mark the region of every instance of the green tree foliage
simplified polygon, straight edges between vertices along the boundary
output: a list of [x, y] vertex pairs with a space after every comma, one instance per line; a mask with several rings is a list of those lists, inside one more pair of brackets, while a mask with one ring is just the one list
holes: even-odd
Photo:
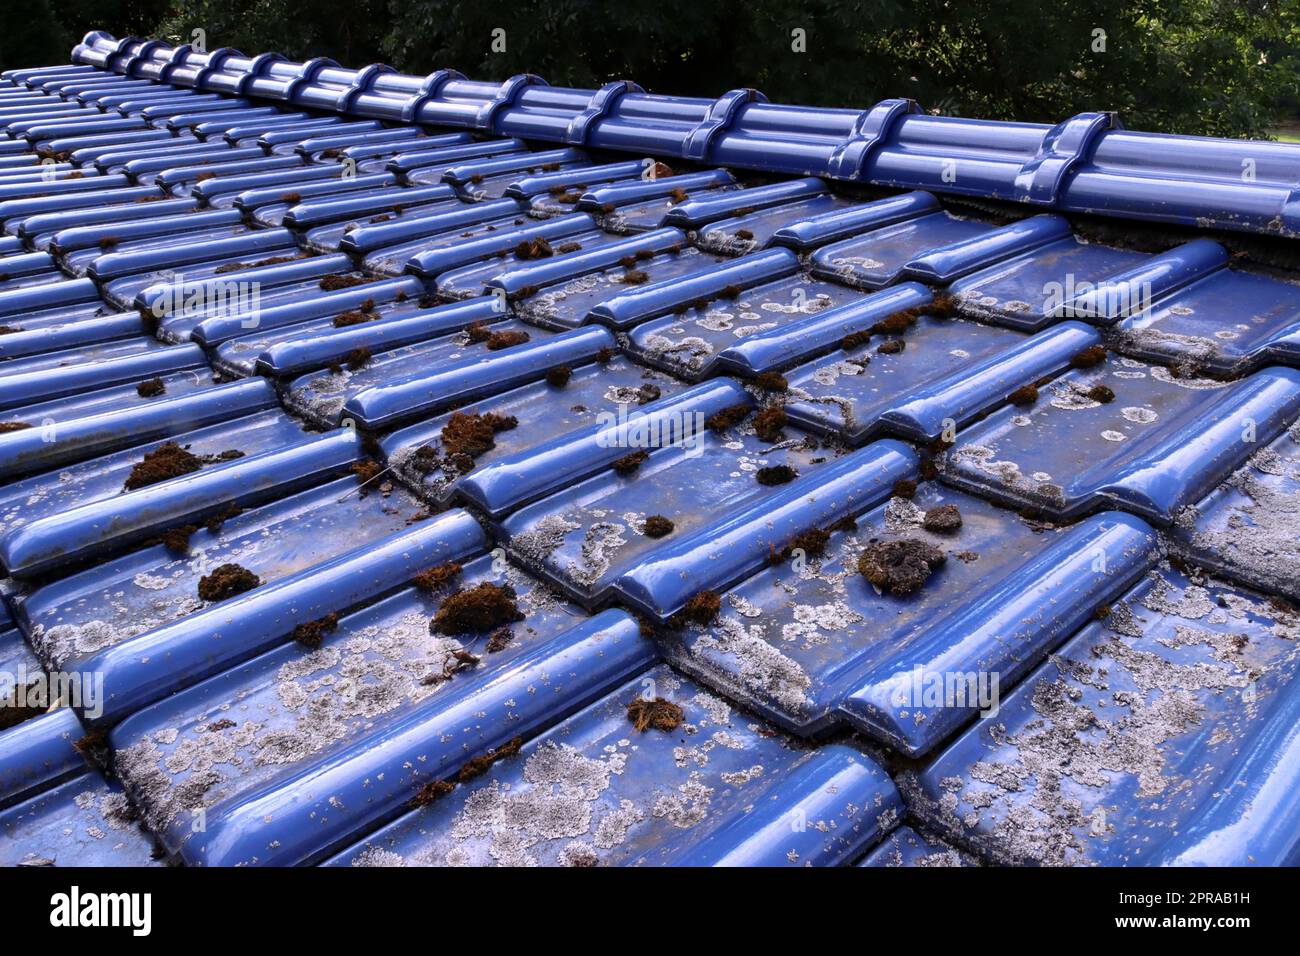
[[61, 61], [68, 46], [91, 27], [188, 40], [201, 28], [208, 47], [231, 46], [250, 52], [276, 50], [296, 59], [328, 54], [348, 66], [382, 60], [414, 74], [449, 65], [477, 78], [496, 79], [531, 70], [554, 84], [591, 87], [616, 78], [632, 78], [654, 92], [708, 97], [739, 86], [756, 86], [776, 101], [861, 108], [888, 96], [912, 96], [933, 112], [1049, 123], [1084, 110], [1115, 109], [1130, 128], [1230, 136], [1262, 136], [1280, 108], [1300, 102], [1300, 0], [1079, 0], [1051, 5], [1025, 0], [753, 0], [741, 4], [675, 0], [522, 0], [506, 4], [474, 0], [101, 0], [21, 1], [22, 20], [0, 37], [0, 64]]

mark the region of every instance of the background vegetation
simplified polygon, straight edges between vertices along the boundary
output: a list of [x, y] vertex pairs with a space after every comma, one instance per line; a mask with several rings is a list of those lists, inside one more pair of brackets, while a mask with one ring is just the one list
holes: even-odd
[[[594, 86], [613, 78], [632, 78], [654, 92], [710, 96], [738, 86], [756, 86], [775, 101], [842, 106], [866, 106], [888, 96], [911, 95], [933, 112], [1050, 123], [1086, 109], [1114, 109], [1129, 128], [1229, 136], [1264, 136], [1300, 104], [1300, 0], [1078, 0], [1048, 4], [1038, 0], [750, 0], [740, 4], [688, 0], [523, 0], [511, 4], [482, 0], [57, 0], [0, 0], [0, 68], [65, 62], [70, 48], [88, 29], [188, 40], [196, 27], [205, 30], [207, 47], [232, 46], [248, 52], [279, 51], [296, 60], [325, 54], [351, 66], [378, 61], [418, 74], [449, 65], [477, 78], [499, 79], [524, 70], [538, 73], [554, 84]], [[505, 51], [492, 50], [493, 30], [505, 30]], [[806, 52], [795, 52], [796, 31], [802, 31]]]

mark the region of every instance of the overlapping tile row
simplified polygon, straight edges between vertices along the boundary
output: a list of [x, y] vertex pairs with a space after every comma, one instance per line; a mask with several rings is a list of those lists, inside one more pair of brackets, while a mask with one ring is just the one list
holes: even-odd
[[535, 74], [520, 74], [501, 82], [474, 81], [453, 70], [439, 70], [425, 77], [401, 75], [380, 63], [352, 71], [324, 57], [294, 64], [271, 52], [249, 57], [228, 48], [211, 51], [92, 32], [73, 50], [73, 60], [129, 77], [162, 81], [206, 98], [214, 93], [252, 97], [359, 118], [459, 128], [574, 147], [653, 153], [707, 164], [795, 175], [815, 174], [890, 187], [938, 189], [950, 193], [991, 197], [1038, 207], [1288, 235], [1296, 235], [1294, 148], [1285, 145], [1130, 132], [1113, 112], [1084, 112], [1053, 126], [928, 115], [915, 101], [890, 98], [866, 110], [812, 108], [771, 104], [757, 89], [733, 89], [714, 100], [650, 95], [629, 80], [610, 82], [597, 91], [552, 87]]
[[[1060, 214], [977, 214], [932, 192], [867, 193], [817, 178], [765, 179], [703, 165], [539, 146], [546, 132], [499, 105], [491, 122], [412, 126], [437, 89], [407, 116], [336, 116], [311, 87], [339, 70], [320, 60], [301, 78], [302, 102], [270, 92], [277, 60], [251, 80], [205, 92], [167, 86], [192, 73], [184, 51], [159, 72], [131, 40], [114, 53], [136, 78], [79, 67], [20, 72], [1, 94], [0, 188], [0, 276], [0, 554], [9, 672], [97, 675], [103, 692], [0, 730], [0, 812], [20, 863], [175, 861], [193, 865], [740, 864], [898, 866], [1022, 862], [1248, 861], [1293, 861], [1295, 842], [1265, 833], [1251, 811], [1292, 786], [1289, 727], [1293, 578], [1297, 380], [1294, 284], [1201, 238], [1153, 253], [1091, 241]], [[1086, 714], [1042, 702], [1103, 652], [1123, 664], [1114, 701]], [[1244, 764], [1268, 767], [1231, 808], [1206, 809]], [[376, 109], [394, 75], [373, 70], [348, 103]], [[1190, 575], [1177, 626], [1133, 611], [1169, 607], [1177, 576]], [[1192, 739], [1208, 772], [1191, 787], [1177, 776]], [[1152, 853], [1151, 832], [1204, 832]], [[1040, 741], [1043, 716], [1063, 724]]]

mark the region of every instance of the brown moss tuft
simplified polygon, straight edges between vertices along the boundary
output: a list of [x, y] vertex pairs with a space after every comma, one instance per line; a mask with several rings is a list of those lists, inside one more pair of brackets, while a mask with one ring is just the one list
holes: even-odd
[[523, 614], [519, 612], [513, 588], [484, 582], [471, 589], [458, 591], [442, 602], [431, 623], [430, 628], [432, 632], [448, 635], [459, 635], [489, 631], [523, 619]]
[[108, 756], [108, 732], [100, 727], [91, 730], [73, 742], [73, 746], [86, 760], [94, 762], [102, 762], [101, 758]]
[[472, 460], [495, 447], [494, 435], [501, 431], [514, 429], [518, 423], [517, 417], [488, 412], [479, 414], [456, 412], [451, 415], [441, 433], [442, 446], [448, 455], [466, 455]]
[[485, 341], [488, 350], [497, 351], [523, 344], [530, 340], [530, 336], [527, 332], [519, 330], [493, 332], [488, 335]]
[[796, 550], [802, 550], [806, 557], [815, 558], [824, 556], [831, 534], [830, 530], [818, 529], [814, 528], [803, 532], [791, 539], [777, 555], [780, 560], [788, 560]]
[[370, 349], [363, 346], [352, 349], [345, 355], [345, 363], [348, 368], [355, 371], [365, 368], [371, 362], [373, 357]]
[[947, 557], [931, 544], [915, 539], [901, 539], [874, 543], [866, 548], [859, 557], [858, 570], [868, 581], [881, 590], [896, 596], [902, 596], [913, 593], [923, 585], [934, 569], [945, 563]]
[[639, 450], [628, 454], [614, 461], [611, 465], [612, 470], [621, 476], [627, 476], [633, 474], [650, 455], [646, 450]]
[[850, 351], [864, 346], [869, 343], [871, 336], [870, 331], [858, 331], [845, 336], [841, 339], [839, 344], [841, 349], [845, 351]]
[[1070, 365], [1074, 368], [1079, 369], [1091, 368], [1105, 361], [1107, 354], [1107, 348], [1102, 345], [1093, 345], [1076, 354], [1070, 361]]
[[523, 737], [516, 737], [505, 744], [469, 761], [460, 768], [456, 777], [461, 783], [479, 776], [485, 772], [496, 762], [504, 758], [516, 755], [522, 747]]
[[627, 269], [621, 278], [622, 283], [637, 285], [646, 283], [649, 278], [647, 273], [638, 269]]
[[1037, 387], [1032, 384], [1027, 384], [1016, 389], [1008, 395], [1008, 401], [1012, 404], [1018, 406], [1028, 406], [1033, 404], [1038, 400], [1039, 394]]
[[203, 600], [209, 602], [221, 601], [247, 591], [260, 585], [260, 577], [238, 564], [228, 563], [217, 567], [211, 573], [200, 578], [198, 585], [198, 596]]
[[737, 425], [749, 415], [751, 408], [745, 404], [739, 404], [724, 409], [706, 418], [705, 427], [711, 431], [720, 432]]
[[25, 430], [34, 427], [29, 423], [18, 421], [11, 421], [9, 422], [0, 422], [0, 434]]
[[662, 697], [657, 697], [653, 700], [647, 700], [639, 697], [627, 705], [627, 715], [637, 732], [644, 732], [652, 728], [665, 732], [673, 732], [684, 722], [684, 712], [680, 706]]
[[199, 471], [202, 467], [202, 460], [174, 442], [167, 442], [143, 456], [142, 460], [133, 466], [124, 484], [124, 490], [134, 490], [168, 480], [175, 477]]
[[787, 417], [783, 408], [779, 406], [771, 406], [759, 412], [755, 417], [753, 423], [757, 437], [762, 441], [774, 443], [780, 441], [783, 437], [783, 429], [787, 422]]
[[879, 345], [876, 350], [878, 354], [890, 355], [902, 353], [906, 347], [906, 342], [901, 339], [892, 339], [884, 342]]
[[371, 277], [346, 274], [332, 274], [323, 277], [318, 281], [319, 288], [327, 292], [343, 290], [367, 284], [376, 280]]
[[440, 780], [426, 782], [409, 801], [409, 806], [414, 809], [430, 805], [439, 798], [453, 791], [456, 785], [452, 782]]
[[735, 234], [737, 238], [743, 241], [748, 241], [753, 240], [754, 234], [751, 230], [742, 228], [742, 229], [737, 230]]
[[1113, 390], [1104, 384], [1096, 384], [1089, 389], [1086, 393], [1087, 397], [1103, 404], [1107, 404], [1114, 401], [1116, 396]]
[[661, 515], [651, 515], [646, 518], [643, 527], [644, 533], [649, 537], [657, 539], [671, 534], [675, 526], [671, 520]]
[[893, 484], [892, 491], [892, 496], [910, 499], [915, 495], [917, 488], [917, 482], [909, 479], [900, 479]]
[[418, 572], [412, 579], [412, 584], [418, 589], [430, 592], [438, 592], [444, 588], [457, 576], [462, 573], [462, 564], [452, 561]]
[[955, 295], [941, 294], [936, 296], [930, 305], [924, 308], [924, 313], [936, 318], [951, 318], [959, 313], [959, 300]]
[[937, 506], [926, 511], [922, 523], [925, 529], [932, 532], [945, 534], [955, 532], [962, 527], [962, 517], [957, 506], [953, 504], [945, 504]]
[[337, 613], [331, 612], [321, 618], [300, 624], [295, 627], [291, 635], [294, 640], [306, 647], [313, 649], [320, 647], [326, 634], [333, 632], [337, 627], [339, 618]]
[[158, 541], [164, 545], [169, 551], [180, 554], [188, 554], [190, 538], [199, 529], [194, 525], [183, 525], [163, 531], [158, 537]]
[[243, 509], [237, 505], [229, 504], [218, 512], [208, 517], [204, 522], [205, 529], [211, 534], [218, 534], [226, 521], [231, 520], [243, 513]]
[[767, 486], [774, 486], [789, 483], [799, 476], [797, 471], [788, 465], [777, 465], [759, 469], [755, 474], [756, 480], [761, 484]]
[[166, 387], [161, 378], [157, 377], [138, 383], [136, 387], [137, 394], [141, 397], [148, 398], [156, 397], [165, 393]]
[[332, 320], [332, 325], [336, 328], [342, 328], [362, 324], [377, 318], [373, 313], [357, 309], [355, 310], [349, 310], [338, 315]]
[[721, 607], [721, 599], [713, 590], [702, 590], [691, 597], [682, 608], [667, 621], [672, 628], [681, 628], [687, 624], [708, 625], [717, 617]]
[[784, 376], [776, 372], [763, 372], [755, 378], [755, 384], [759, 387], [769, 391], [780, 392], [786, 392], [788, 389], [788, 381]]
[[550, 257], [555, 253], [546, 238], [538, 237], [528, 240], [522, 241], [514, 247], [514, 253], [520, 260], [535, 260]]
[[570, 380], [572, 373], [572, 368], [566, 365], [561, 365], [548, 370], [545, 377], [546, 382], [550, 385], [557, 388], [564, 388]]

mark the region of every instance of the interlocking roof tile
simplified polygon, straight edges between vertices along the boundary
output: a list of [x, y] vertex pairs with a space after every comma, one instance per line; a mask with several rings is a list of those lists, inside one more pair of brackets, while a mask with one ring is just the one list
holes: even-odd
[[[745, 89], [712, 100], [656, 96], [622, 81], [596, 91], [556, 88], [529, 74], [500, 83], [196, 49], [90, 33], [67, 64], [0, 76], [0, 692], [0, 862], [33, 865], [722, 864], [916, 866], [1014, 864], [1296, 863], [1295, 772], [1300, 288], [1294, 277], [1296, 146], [1126, 132], [1112, 113], [1085, 113], [1051, 126], [932, 116], [907, 99], [858, 110], [781, 106]], [[45, 678], [82, 679], [103, 693], [20, 707]]]

